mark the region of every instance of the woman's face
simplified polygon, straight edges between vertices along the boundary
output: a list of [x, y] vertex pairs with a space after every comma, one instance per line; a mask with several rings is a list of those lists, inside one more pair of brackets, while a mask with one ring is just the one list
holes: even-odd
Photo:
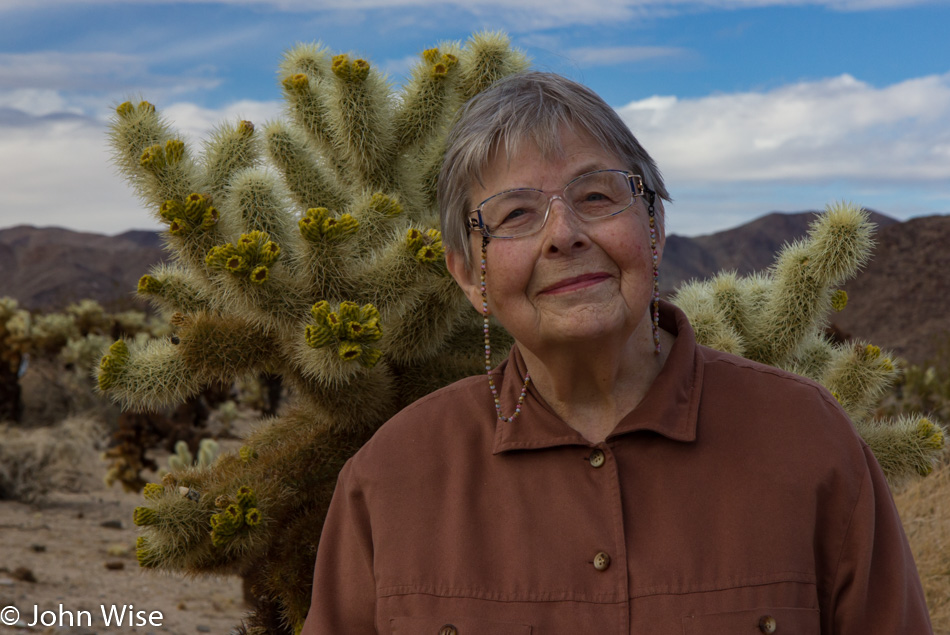
[[[488, 246], [486, 284], [489, 310], [522, 346], [537, 353], [554, 344], [630, 337], [638, 329], [651, 339], [649, 314], [652, 299], [653, 275], [647, 208], [643, 197], [636, 197], [633, 207], [613, 217], [587, 222], [576, 217], [561, 200], [553, 200], [546, 224], [537, 234], [514, 239], [492, 239]], [[498, 155], [491, 160], [483, 174], [483, 183], [473, 183], [469, 194], [474, 206], [496, 193], [515, 188], [537, 188], [549, 194], [559, 194], [564, 185], [581, 174], [600, 169], [630, 169], [615, 156], [602, 148], [587, 135], [566, 129], [561, 136], [563, 156], [544, 159], [535, 143], [524, 142], [513, 156]], [[481, 235], [474, 231], [470, 237], [474, 262], [466, 269], [463, 254], [447, 252], [448, 268], [477, 310], [481, 311], [480, 267]], [[657, 233], [657, 251], [662, 254], [663, 235]], [[662, 212], [657, 198], [657, 216]]]

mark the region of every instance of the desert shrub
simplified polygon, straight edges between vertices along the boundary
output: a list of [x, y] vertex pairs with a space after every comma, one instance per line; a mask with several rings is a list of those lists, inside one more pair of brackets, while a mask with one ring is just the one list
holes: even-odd
[[89, 465], [98, 463], [99, 452], [105, 437], [105, 431], [102, 423], [91, 417], [71, 417], [54, 426], [26, 429], [9, 425], [0, 425], [0, 500], [17, 500], [25, 502], [42, 502], [51, 491], [82, 491], [93, 484], [89, 476]]

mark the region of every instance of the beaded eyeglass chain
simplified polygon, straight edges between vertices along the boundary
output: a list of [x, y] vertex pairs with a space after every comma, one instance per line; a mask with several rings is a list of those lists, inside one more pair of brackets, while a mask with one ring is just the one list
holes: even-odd
[[493, 397], [496, 413], [499, 420], [506, 423], [511, 422], [521, 414], [521, 409], [525, 400], [530, 380], [530, 373], [525, 373], [522, 389], [513, 414], [509, 417], [502, 414], [499, 395], [492, 376], [491, 351], [489, 332], [489, 324], [486, 282], [486, 268], [488, 237], [483, 235], [481, 252], [480, 273], [480, 288], [482, 299], [483, 327], [485, 358], [485, 367], [491, 392]]
[[655, 214], [655, 208], [654, 206], [656, 195], [653, 190], [644, 187], [648, 203], [648, 208], [650, 239], [650, 245], [652, 254], [653, 276], [653, 301], [652, 324], [652, 332], [654, 344], [654, 354], [658, 356], [661, 352], [661, 347], [659, 335], [659, 301], [660, 297], [659, 286], [658, 256]]

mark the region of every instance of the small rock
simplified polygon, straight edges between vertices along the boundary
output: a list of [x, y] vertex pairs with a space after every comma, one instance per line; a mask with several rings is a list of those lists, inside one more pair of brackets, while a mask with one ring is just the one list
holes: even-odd
[[186, 602], [179, 602], [178, 606], [177, 604], [177, 609], [182, 611], [187, 610], [187, 605], [184, 603]]
[[46, 545], [40, 544], [32, 544], [30, 548], [31, 548], [31, 550], [37, 553], [41, 553], [46, 552]]
[[108, 555], [112, 557], [123, 557], [129, 555], [130, 551], [130, 547], [126, 544], [116, 543], [118, 544], [113, 544], [108, 547], [107, 550]]
[[37, 580], [33, 572], [29, 568], [21, 566], [15, 569], [11, 574], [14, 579], [20, 581], [32, 583], [36, 583]]
[[122, 529], [123, 527], [121, 520], [109, 520], [101, 523], [101, 526], [105, 528], [116, 529]]
[[196, 631], [206, 633], [211, 631], [210, 627], [203, 625], [197, 625], [196, 627]]
[[105, 568], [109, 570], [123, 570], [125, 566], [125, 563], [121, 561], [108, 561], [104, 563]]
[[11, 579], [5, 578], [0, 578], [0, 586], [14, 586], [15, 582]]

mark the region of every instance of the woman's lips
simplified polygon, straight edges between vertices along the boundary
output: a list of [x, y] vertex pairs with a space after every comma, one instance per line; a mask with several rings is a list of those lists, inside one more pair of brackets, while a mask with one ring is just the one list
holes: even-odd
[[561, 280], [543, 289], [540, 293], [547, 294], [553, 294], [573, 291], [595, 285], [611, 277], [607, 273], [599, 272], [597, 273], [585, 274]]

